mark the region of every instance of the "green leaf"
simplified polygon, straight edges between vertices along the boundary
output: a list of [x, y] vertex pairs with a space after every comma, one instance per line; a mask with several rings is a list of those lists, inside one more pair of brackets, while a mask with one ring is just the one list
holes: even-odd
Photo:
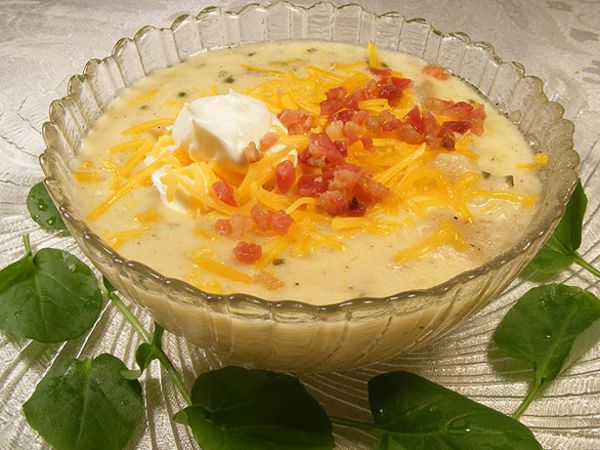
[[558, 375], [596, 342], [600, 336], [600, 300], [591, 293], [577, 287], [558, 284], [550, 284], [531, 289], [511, 308], [499, 325], [494, 335], [494, 341], [502, 351], [511, 357], [531, 363], [534, 370], [534, 379], [528, 396], [515, 415], [520, 416], [545, 384], [555, 379]]
[[583, 220], [587, 205], [587, 198], [580, 182], [579, 182], [568, 203], [564, 215], [548, 241], [529, 264], [528, 268], [547, 275], [554, 274], [572, 265], [577, 259], [577, 251], [581, 244], [582, 226]]
[[48, 231], [59, 231], [69, 233], [57, 209], [49, 195], [43, 182], [39, 182], [32, 187], [27, 195], [26, 204], [32, 219], [44, 229]]
[[72, 339], [81, 335], [91, 328], [100, 313], [102, 302], [102, 296], [95, 277], [91, 270], [75, 256], [58, 249], [42, 249], [33, 256], [29, 250], [23, 258], [0, 271], [0, 329], [15, 337], [28, 338], [41, 342], [57, 342]]
[[226, 368], [205, 373], [196, 378], [192, 391], [192, 406], [181, 411], [175, 416], [175, 420], [190, 426], [198, 443], [204, 450], [247, 449], [303, 449], [330, 449], [334, 447], [330, 421], [315, 399], [308, 394], [300, 382], [292, 376], [266, 371], [245, 369], [240, 367], [226, 367]]
[[115, 450], [123, 448], [131, 438], [143, 414], [143, 403], [140, 384], [136, 381], [130, 381], [123, 378], [120, 372], [126, 368], [122, 361], [110, 354], [102, 354], [95, 358], [81, 360], [69, 359], [53, 367], [37, 386], [32, 396], [23, 406], [25, 416], [30, 426], [57, 450]]
[[416, 375], [401, 371], [379, 375], [369, 380], [369, 402], [376, 426], [374, 430], [378, 437], [373, 449], [378, 450], [404, 449], [417, 450], [468, 450], [477, 449], [500, 450], [512, 449], [527, 450], [541, 450], [542, 448], [529, 429], [519, 422], [496, 411]]

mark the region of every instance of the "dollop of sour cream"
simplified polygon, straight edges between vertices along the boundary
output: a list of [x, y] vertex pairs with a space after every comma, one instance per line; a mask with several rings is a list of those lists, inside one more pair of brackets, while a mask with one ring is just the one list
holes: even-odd
[[[204, 97], [185, 104], [172, 126], [174, 145], [165, 148], [165, 151], [173, 151], [178, 148], [186, 149], [191, 160], [196, 162], [207, 161], [218, 161], [228, 164], [247, 165], [243, 150], [253, 141], [258, 148], [261, 138], [267, 133], [277, 127], [287, 134], [287, 130], [269, 110], [263, 102], [230, 89], [228, 94]], [[155, 171], [152, 175], [152, 181], [164, 203], [172, 209], [182, 213], [188, 212], [189, 194], [178, 190], [173, 201], [167, 201], [167, 187], [160, 179], [167, 173], [164, 167]], [[281, 150], [285, 146], [276, 144], [264, 151], [268, 154]], [[297, 151], [293, 149], [290, 153], [294, 159], [294, 165], [297, 161]], [[155, 158], [147, 157], [146, 164], [151, 163]]]
[[284, 129], [281, 124], [264, 103], [249, 96], [230, 90], [228, 94], [204, 97], [185, 104], [175, 121], [172, 130], [175, 146], [185, 146], [191, 159], [196, 162], [210, 160], [231, 162], [241, 165], [245, 163], [243, 151], [252, 140], [258, 146], [261, 138], [275, 126]]

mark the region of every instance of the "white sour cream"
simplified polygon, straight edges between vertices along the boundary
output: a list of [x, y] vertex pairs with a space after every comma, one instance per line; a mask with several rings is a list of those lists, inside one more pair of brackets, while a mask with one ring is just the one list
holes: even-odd
[[283, 128], [277, 118], [272, 114], [264, 103], [251, 97], [230, 90], [228, 94], [204, 97], [185, 104], [173, 125], [172, 131], [175, 144], [179, 147], [184, 145], [188, 150], [191, 159], [197, 162], [209, 160], [232, 162], [241, 165], [245, 163], [243, 151], [252, 140], [258, 146], [261, 138], [275, 126]]

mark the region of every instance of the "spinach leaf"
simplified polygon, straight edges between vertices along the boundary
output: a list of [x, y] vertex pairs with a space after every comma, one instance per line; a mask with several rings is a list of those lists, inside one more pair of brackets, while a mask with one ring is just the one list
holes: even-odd
[[39, 182], [31, 188], [27, 196], [26, 202], [28, 210], [33, 220], [37, 223], [44, 229], [48, 231], [57, 231], [69, 233], [57, 209], [49, 195], [43, 182]]
[[28, 236], [24, 238], [27, 253], [23, 258], [0, 271], [0, 328], [10, 335], [23, 338], [30, 338], [39, 342], [57, 342], [72, 339], [81, 335], [91, 328], [100, 313], [102, 302], [102, 296], [93, 272], [75, 256], [61, 250], [46, 248], [33, 255], [29, 246]]
[[574, 263], [578, 264], [596, 276], [600, 276], [600, 272], [583, 259], [577, 251], [581, 245], [582, 233], [582, 225], [587, 205], [587, 198], [580, 182], [579, 182], [570, 199], [564, 214], [561, 220], [546, 244], [537, 254], [529, 264], [527, 269], [536, 271], [544, 275], [552, 275], [568, 267]]
[[330, 421], [314, 398], [308, 394], [300, 382], [292, 376], [267, 371], [246, 369], [239, 367], [226, 367], [226, 368], [205, 373], [197, 378], [192, 389], [192, 405], [176, 414], [176, 421], [190, 426], [197, 441], [204, 450], [233, 449], [239, 450], [250, 449], [330, 449], [334, 447]]
[[373, 430], [378, 437], [373, 449], [378, 450], [404, 449], [419, 450], [435, 449], [439, 450], [476, 449], [503, 450], [507, 449], [532, 450], [543, 449], [526, 426], [515, 420], [414, 374], [400, 371], [378, 375], [369, 381], [369, 403], [376, 424]]
[[29, 424], [48, 442], [58, 450], [115, 450], [123, 448], [130, 439], [143, 415], [143, 403], [140, 384], [136, 381], [128, 381], [120, 375], [125, 366], [122, 361], [110, 354], [102, 354], [95, 358], [81, 360], [69, 359], [52, 368], [40, 382], [31, 397], [23, 406], [25, 416]]
[[600, 338], [600, 300], [591, 293], [577, 287], [558, 284], [551, 284], [533, 288], [520, 298], [502, 320], [494, 334], [494, 341], [503, 352], [512, 357], [531, 363], [534, 371], [534, 378], [526, 399], [513, 416], [520, 417], [545, 384], [553, 380], [567, 367], [578, 358]]

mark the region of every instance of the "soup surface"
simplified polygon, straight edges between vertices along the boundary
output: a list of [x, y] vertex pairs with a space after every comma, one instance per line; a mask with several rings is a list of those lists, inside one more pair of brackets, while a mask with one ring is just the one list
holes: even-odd
[[182, 279], [204, 290], [219, 293], [241, 292], [272, 300], [292, 299], [315, 304], [329, 304], [364, 296], [381, 297], [408, 290], [428, 288], [481, 265], [514, 245], [533, 217], [541, 185], [535, 172], [548, 159], [544, 153], [534, 154], [515, 126], [468, 86], [442, 69], [407, 55], [339, 43], [288, 41], [248, 45], [200, 54], [175, 67], [158, 72], [123, 91], [99, 119], [86, 138], [73, 165], [77, 203], [92, 229], [128, 259], [140, 261], [167, 276]]

